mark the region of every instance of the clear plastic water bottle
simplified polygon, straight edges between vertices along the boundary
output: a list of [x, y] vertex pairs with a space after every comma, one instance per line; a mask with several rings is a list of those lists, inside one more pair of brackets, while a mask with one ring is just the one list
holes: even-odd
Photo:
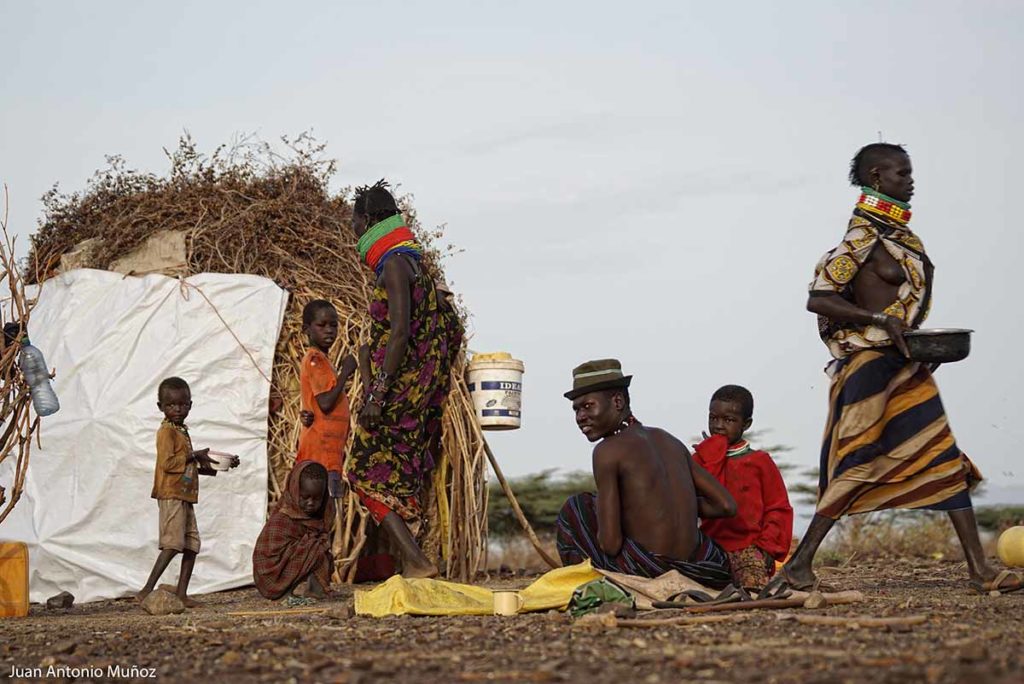
[[60, 407], [58, 399], [50, 384], [49, 372], [43, 355], [39, 349], [30, 344], [29, 338], [26, 336], [22, 338], [22, 348], [20, 356], [20, 366], [23, 374], [29, 385], [34, 409], [39, 416], [44, 417], [56, 413]]

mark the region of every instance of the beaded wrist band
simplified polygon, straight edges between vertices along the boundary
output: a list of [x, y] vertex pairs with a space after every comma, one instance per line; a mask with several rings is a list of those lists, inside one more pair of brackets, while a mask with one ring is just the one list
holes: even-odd
[[380, 398], [375, 401], [383, 406], [383, 398], [386, 394], [390, 383], [390, 375], [381, 369], [370, 384], [369, 392], [371, 399], [376, 395], [380, 395]]

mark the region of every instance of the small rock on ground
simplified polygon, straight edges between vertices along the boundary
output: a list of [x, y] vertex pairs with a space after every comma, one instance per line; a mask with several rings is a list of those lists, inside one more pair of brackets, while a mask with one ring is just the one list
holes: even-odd
[[67, 591], [63, 591], [56, 595], [46, 600], [46, 608], [50, 610], [62, 609], [66, 610], [72, 607], [75, 599], [74, 595]]
[[142, 603], [143, 610], [152, 615], [168, 615], [181, 613], [185, 611], [185, 606], [175, 594], [158, 589], [150, 593]]
[[818, 609], [828, 605], [827, 599], [821, 592], [813, 591], [804, 601], [803, 607], [809, 609]]
[[347, 620], [355, 616], [354, 606], [349, 602], [335, 608], [330, 609], [325, 614], [326, 617], [333, 620]]

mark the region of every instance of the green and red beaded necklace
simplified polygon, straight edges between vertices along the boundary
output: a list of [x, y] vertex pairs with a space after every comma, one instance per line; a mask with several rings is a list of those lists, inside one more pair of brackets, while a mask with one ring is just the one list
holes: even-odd
[[869, 187], [864, 186], [856, 206], [865, 211], [891, 219], [902, 225], [907, 224], [911, 217], [910, 205], [883, 194]]

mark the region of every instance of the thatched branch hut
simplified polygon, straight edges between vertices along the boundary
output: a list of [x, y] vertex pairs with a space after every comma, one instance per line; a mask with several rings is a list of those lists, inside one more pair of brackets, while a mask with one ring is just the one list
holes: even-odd
[[[139, 275], [154, 272], [182, 276], [204, 272], [253, 274], [270, 278], [292, 293], [275, 355], [268, 432], [268, 485], [271, 501], [277, 498], [293, 462], [299, 427], [299, 369], [305, 343], [301, 336], [301, 311], [306, 302], [317, 297], [334, 302], [341, 322], [335, 360], [356, 351], [368, 326], [369, 272], [359, 263], [348, 222], [352, 212], [344, 191], [332, 193], [329, 186], [336, 164], [321, 159], [323, 147], [307, 136], [283, 141], [288, 152], [280, 156], [270, 145], [246, 141], [202, 156], [187, 135], [169, 154], [171, 170], [165, 178], [128, 169], [119, 157], [108, 158], [109, 168], [96, 174], [81, 193], [61, 194], [56, 188], [44, 197], [45, 215], [31, 245], [27, 270], [37, 282], [69, 268], [89, 267]], [[442, 458], [425, 499], [428, 520], [421, 543], [453, 579], [470, 580], [481, 565], [486, 539], [485, 457], [480, 429], [475, 419], [464, 379], [465, 355], [453, 368], [452, 389], [444, 408]], [[366, 538], [368, 516], [351, 493], [343, 505], [335, 550], [342, 579], [353, 579], [356, 559]], [[427, 248], [426, 268], [442, 276], [440, 233], [422, 230], [408, 202], [404, 203], [408, 220]]]

